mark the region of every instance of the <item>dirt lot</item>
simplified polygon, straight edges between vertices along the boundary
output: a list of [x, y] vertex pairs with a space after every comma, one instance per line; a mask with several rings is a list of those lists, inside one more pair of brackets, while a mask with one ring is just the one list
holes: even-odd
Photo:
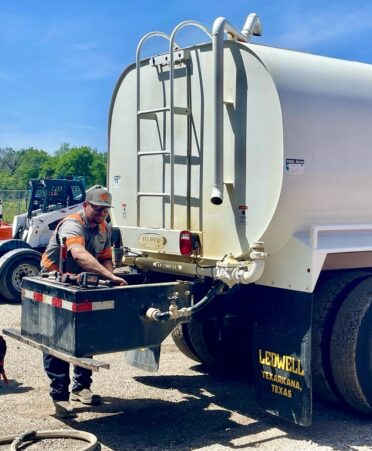
[[[93, 389], [104, 397], [104, 404], [90, 409], [76, 403], [77, 419], [61, 421], [52, 416], [53, 411], [48, 392], [48, 381], [43, 371], [40, 351], [7, 337], [8, 350], [5, 366], [10, 383], [0, 389], [0, 435], [7, 435], [33, 429], [40, 431], [55, 429], [77, 429], [94, 433], [99, 438], [101, 450], [216, 450], [256, 448], [266, 450], [372, 450], [371, 419], [346, 410], [315, 401], [313, 425], [308, 428], [302, 428], [285, 422], [259, 411], [255, 403], [253, 389], [246, 381], [220, 375], [208, 375], [202, 367], [182, 355], [168, 338], [163, 345], [160, 370], [155, 376], [126, 366], [121, 353], [100, 356], [100, 360], [107, 361], [111, 366], [111, 370], [101, 370], [94, 375]], [[20, 328], [20, 306], [0, 303], [0, 328]], [[27, 448], [31, 450], [50, 449], [64, 449], [73, 450], [81, 448], [81, 443], [68, 440], [42, 441]], [[4, 444], [0, 449], [9, 449]]]

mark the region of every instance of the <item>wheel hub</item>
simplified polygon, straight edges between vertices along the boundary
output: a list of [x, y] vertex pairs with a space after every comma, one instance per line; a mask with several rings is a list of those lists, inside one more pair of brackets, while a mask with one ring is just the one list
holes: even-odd
[[17, 269], [13, 272], [12, 277], [12, 282], [13, 286], [17, 288], [19, 291], [21, 288], [22, 277], [30, 277], [37, 276], [39, 272], [39, 270], [34, 266], [30, 264], [22, 264], [17, 267]]

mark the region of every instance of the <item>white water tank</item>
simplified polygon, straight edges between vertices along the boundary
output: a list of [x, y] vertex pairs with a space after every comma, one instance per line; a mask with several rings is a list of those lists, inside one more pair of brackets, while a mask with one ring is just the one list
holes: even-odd
[[[119, 80], [112, 98], [109, 125], [109, 187], [113, 195], [113, 222], [122, 229], [125, 245], [134, 249], [170, 255], [179, 254], [177, 238], [179, 231], [186, 229], [199, 233], [202, 241], [202, 257], [218, 260], [228, 253], [245, 259], [251, 243], [264, 240], [266, 249], [272, 256], [287, 243], [294, 234], [309, 232], [313, 225], [372, 224], [372, 66], [264, 46], [226, 41], [224, 52], [224, 137], [223, 166], [224, 195], [222, 205], [211, 205], [210, 198], [214, 176], [212, 83], [213, 79], [212, 49], [210, 43], [189, 48], [190, 62], [175, 67], [175, 107], [191, 107], [191, 115], [175, 115], [174, 212], [172, 225], [170, 204], [168, 196], [143, 196], [137, 209], [138, 193], [170, 193], [170, 159], [168, 155], [150, 155], [138, 157], [136, 153], [164, 150], [169, 144], [169, 112], [160, 112], [140, 118], [140, 145], [137, 144], [136, 66], [126, 69]], [[146, 59], [141, 68], [141, 110], [152, 110], [169, 104], [169, 67]], [[163, 240], [156, 240], [151, 249], [151, 236], [162, 236]]]

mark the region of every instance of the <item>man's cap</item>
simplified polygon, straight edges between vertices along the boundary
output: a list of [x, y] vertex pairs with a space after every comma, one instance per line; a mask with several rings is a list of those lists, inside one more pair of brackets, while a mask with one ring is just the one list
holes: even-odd
[[85, 200], [93, 205], [111, 208], [112, 207], [111, 202], [112, 204], [112, 197], [108, 190], [107, 189], [100, 186], [92, 188], [86, 192], [86, 198]]

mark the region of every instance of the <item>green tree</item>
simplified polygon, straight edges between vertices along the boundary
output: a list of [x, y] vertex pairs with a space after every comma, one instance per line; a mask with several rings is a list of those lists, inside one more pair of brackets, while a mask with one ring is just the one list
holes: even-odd
[[24, 155], [14, 174], [15, 177], [14, 188], [21, 189], [25, 189], [29, 180], [32, 178], [41, 178], [41, 168], [48, 163], [51, 157], [48, 153], [42, 150], [31, 148], [24, 150]]
[[0, 148], [0, 169], [4, 170], [11, 176], [13, 176], [18, 167], [22, 162], [25, 157], [27, 151], [24, 149], [17, 151], [9, 147], [4, 148]]
[[106, 155], [98, 152], [98, 151], [87, 146], [75, 147], [71, 147], [67, 144], [64, 144], [56, 153], [49, 167], [50, 170], [53, 169], [53, 177], [81, 176], [85, 178], [87, 187], [91, 186], [95, 184], [100, 184], [104, 185], [106, 182]]
[[54, 178], [72, 176], [77, 176], [84, 177], [87, 187], [97, 184], [106, 185], [106, 176], [107, 154], [98, 152], [97, 150], [87, 146], [74, 147], [67, 143], [63, 143], [53, 156], [42, 150], [33, 148], [23, 149], [17, 151], [11, 148], [0, 148], [0, 189], [25, 189], [29, 179], [34, 178], [52, 177]]

